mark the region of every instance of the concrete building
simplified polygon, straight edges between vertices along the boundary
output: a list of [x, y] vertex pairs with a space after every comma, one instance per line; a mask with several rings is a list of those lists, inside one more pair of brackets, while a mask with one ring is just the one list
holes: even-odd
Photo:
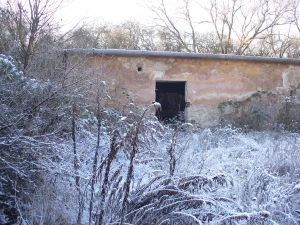
[[105, 64], [106, 79], [111, 87], [124, 87], [137, 105], [148, 105], [154, 101], [160, 102], [162, 106], [162, 110], [159, 114], [160, 119], [172, 118], [178, 114], [182, 114], [186, 121], [192, 121], [201, 124], [202, 127], [207, 127], [215, 125], [220, 120], [220, 111], [217, 106], [222, 102], [229, 100], [236, 101], [245, 99], [255, 92], [265, 90], [276, 93], [282, 99], [289, 95], [291, 90], [299, 87], [300, 81], [300, 59], [286, 59], [229, 55], [224, 55], [170, 52], [143, 51], [135, 50], [91, 49], [84, 50], [80, 49], [70, 50], [75, 54], [88, 54], [89, 67], [94, 67]]

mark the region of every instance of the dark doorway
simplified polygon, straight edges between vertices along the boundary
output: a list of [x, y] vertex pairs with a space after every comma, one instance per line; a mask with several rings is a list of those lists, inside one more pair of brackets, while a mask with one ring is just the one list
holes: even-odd
[[178, 81], [156, 81], [156, 102], [158, 102], [161, 104], [161, 108], [158, 112], [157, 110], [156, 116], [161, 120], [168, 121], [173, 120], [177, 120], [184, 121], [185, 119], [184, 113], [185, 109], [185, 100], [186, 86], [186, 82]]

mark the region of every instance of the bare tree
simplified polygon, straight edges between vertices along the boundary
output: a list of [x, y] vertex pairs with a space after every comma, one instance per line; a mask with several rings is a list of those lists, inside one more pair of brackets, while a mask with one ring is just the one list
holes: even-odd
[[234, 20], [238, 11], [241, 7], [241, 3], [240, 3], [236, 1], [221, 1], [211, 0], [209, 6], [203, 6], [203, 8], [207, 11], [208, 11], [210, 17], [211, 23], [218, 38], [219, 44], [221, 51], [222, 54], [227, 54], [231, 52], [232, 51], [232, 47], [233, 25]]
[[[23, 64], [23, 68], [25, 72], [29, 64], [30, 59], [35, 51], [36, 44], [40, 36], [46, 33], [50, 30], [55, 27], [54, 18], [55, 13], [65, 0], [26, 0], [28, 1], [20, 0], [7, 1], [5, 7], [1, 11], [1, 19], [6, 22], [1, 24], [2, 28], [6, 30], [6, 32], [2, 31], [2, 37], [6, 43], [10, 45], [9, 47], [11, 50], [12, 45], [19, 50], [19, 57]], [[7, 40], [12, 37], [12, 41]]]
[[194, 16], [191, 12], [191, 1], [187, 0], [177, 1], [178, 6], [171, 5], [167, 5], [164, 0], [144, 0], [145, 6], [147, 8], [155, 15], [154, 18], [155, 24], [158, 26], [168, 30], [180, 43], [183, 47], [184, 51], [191, 52], [198, 52], [197, 45], [197, 39], [196, 41], [197, 32], [196, 28], [200, 25], [209, 22], [204, 20], [197, 21]]
[[67, 43], [68, 48], [106, 48], [121, 49], [144, 50], [156, 50], [156, 44], [155, 42], [157, 38], [156, 36], [157, 34], [156, 30], [151, 27], [144, 25], [137, 21], [128, 20], [118, 24], [114, 24], [107, 22], [96, 23], [85, 25], [74, 30], [75, 31], [70, 32]]
[[[145, 7], [149, 9], [154, 14], [153, 18], [156, 25], [168, 31], [182, 46], [182, 51], [193, 52], [199, 52], [203, 51], [207, 52], [207, 46], [213, 46], [209, 53], [235, 54], [240, 55], [248, 54], [248, 50], [255, 41], [268, 37], [271, 29], [279, 29], [285, 25], [291, 23], [291, 13], [295, 10], [291, 4], [291, 0], [282, 1], [276, 0], [265, 0], [261, 1], [255, 0], [248, 1], [242, 0], [224, 0], [220, 1], [214, 0], [205, 1], [181, 0], [176, 1], [173, 5], [164, 0], [144, 0]], [[203, 38], [205, 33], [213, 34], [217, 39], [217, 43], [212, 45], [203, 44]], [[298, 13], [294, 12], [295, 16]], [[203, 26], [204, 24], [209, 26]]]
[[298, 58], [299, 53], [300, 52], [296, 50], [300, 42], [300, 39], [295, 36], [295, 35], [291, 34], [291, 26], [286, 26], [287, 29], [283, 30], [277, 29], [272, 29], [269, 31], [270, 33], [264, 40], [265, 44], [266, 43], [270, 50], [270, 55], [268, 56], [281, 58], [285, 57], [294, 58]]
[[300, 2], [299, 0], [292, 0], [290, 1], [292, 12], [290, 19], [294, 25], [295, 25], [298, 32], [300, 33], [300, 14], [299, 10]]
[[[227, 0], [219, 1], [211, 0], [209, 7], [203, 6], [204, 9], [209, 12], [214, 29], [218, 37], [221, 49], [223, 54], [233, 53], [239, 55], [243, 55], [253, 42], [254, 40], [264, 38], [268, 36], [268, 30], [284, 25], [288, 24], [287, 15], [291, 12], [290, 1], [267, 0], [261, 1], [253, 0], [255, 1], [233, 0], [235, 1]], [[237, 46], [232, 46], [234, 42]]]
[[198, 44], [197, 48], [199, 49], [199, 52], [204, 53], [221, 54], [222, 52], [222, 48], [220, 48], [218, 36], [213, 32], [209, 32], [205, 33], [200, 33], [197, 37]]

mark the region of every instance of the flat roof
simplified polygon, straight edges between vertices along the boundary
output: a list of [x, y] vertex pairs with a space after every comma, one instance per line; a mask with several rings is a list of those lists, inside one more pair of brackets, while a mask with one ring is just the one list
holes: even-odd
[[109, 55], [114, 56], [112, 55], [121, 56], [142, 56], [163, 57], [186, 58], [192, 58], [215, 59], [223, 59], [232, 60], [253, 61], [269, 62], [278, 63], [300, 63], [300, 59], [290, 58], [276, 58], [268, 57], [250, 56], [246, 56], [227, 54], [205, 54], [201, 53], [179, 52], [157, 51], [134, 50], [114, 49], [97, 49], [91, 48], [93, 49], [66, 49], [67, 52], [83, 54], [90, 54]]

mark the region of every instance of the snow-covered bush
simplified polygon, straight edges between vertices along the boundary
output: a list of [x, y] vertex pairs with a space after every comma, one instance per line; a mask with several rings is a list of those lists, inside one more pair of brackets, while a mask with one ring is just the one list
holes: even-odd
[[7, 56], [2, 54], [0, 54], [0, 70], [1, 76], [6, 76], [7, 79], [11, 79], [12, 76], [22, 76], [23, 74], [23, 72], [18, 70], [17, 67], [17, 66], [14, 60], [11, 56]]
[[[288, 221], [292, 224], [299, 223], [299, 163], [300, 159], [299, 148], [300, 135], [286, 132], [254, 132], [244, 133], [231, 127], [212, 129], [196, 129], [161, 125], [156, 121], [146, 117], [143, 121], [143, 126], [138, 139], [133, 138], [138, 126], [136, 114], [120, 116], [118, 130], [102, 148], [102, 159], [99, 163], [98, 186], [95, 190], [93, 201], [92, 219], [89, 220], [89, 224], [99, 224], [99, 216], [103, 215], [100, 223], [105, 224], [178, 224], [282, 224]], [[134, 140], [140, 140], [136, 142], [138, 149], [132, 162], [131, 158]], [[128, 173], [130, 167], [133, 171], [133, 175], [128, 181]], [[130, 188], [125, 204], [126, 188], [129, 184]], [[88, 215], [82, 221], [88, 221]], [[90, 197], [86, 197], [87, 204]], [[108, 135], [102, 138], [107, 140]], [[103, 151], [106, 147], [109, 151]]]
[[[45, 172], [41, 185], [35, 186], [34, 195], [31, 196], [31, 203], [27, 205], [29, 214], [22, 213], [24, 221], [40, 224], [57, 223], [76, 224], [80, 215], [81, 224], [169, 224], [283, 224], [287, 221], [291, 224], [299, 224], [299, 198], [300, 184], [299, 180], [300, 156], [299, 151], [300, 137], [297, 133], [281, 132], [244, 132], [230, 127], [211, 129], [196, 129], [184, 124], [179, 127], [162, 124], [150, 113], [143, 116], [136, 111], [130, 110], [125, 114], [119, 113], [117, 122], [109, 128], [110, 115], [108, 109], [103, 109], [100, 127], [100, 143], [97, 148], [97, 116], [85, 111], [76, 121], [77, 136], [76, 143], [78, 167], [74, 168], [73, 142], [71, 138], [62, 139], [51, 143], [53, 158], [39, 157], [43, 162]], [[17, 203], [24, 208], [24, 202]], [[80, 178], [77, 187], [76, 177]]]
[[[1, 181], [0, 190], [1, 199], [0, 206], [1, 218], [5, 218], [11, 223], [16, 222], [34, 224], [52, 223], [59, 218], [63, 221], [71, 221], [67, 214], [57, 211], [57, 217], [52, 217], [54, 206], [61, 206], [61, 200], [67, 195], [58, 195], [50, 193], [57, 193], [64, 188], [58, 185], [56, 179], [60, 178], [65, 181], [62, 185], [71, 185], [75, 171], [71, 170], [75, 164], [65, 159], [74, 158], [73, 148], [68, 144], [72, 126], [72, 105], [77, 101], [78, 112], [81, 112], [82, 92], [87, 85], [87, 79], [76, 80], [76, 84], [82, 88], [72, 92], [72, 83], [64, 82], [66, 78], [64, 73], [65, 67], [58, 56], [59, 51], [47, 52], [47, 56], [53, 58], [46, 71], [43, 66], [37, 62], [33, 63], [30, 72], [24, 77], [21, 73], [17, 72], [11, 57], [1, 56], [0, 81], [0, 150], [0, 177]], [[87, 128], [81, 129], [80, 125], [84, 123], [77, 122], [75, 127], [84, 135]], [[51, 76], [50, 71], [61, 71], [61, 76]]]
[[[29, 78], [8, 71], [7, 62], [14, 62], [11, 58], [1, 56], [6, 63], [1, 69], [0, 108], [0, 223], [55, 224], [221, 224], [299, 224], [300, 158], [300, 135], [282, 130], [257, 132], [233, 128], [229, 126], [212, 129], [203, 129], [193, 128], [191, 124], [163, 124], [153, 115], [158, 103], [151, 104], [141, 114], [130, 98], [119, 107], [113, 107], [111, 98], [106, 91], [106, 83], [99, 80], [89, 80], [88, 75], [92, 72], [85, 68], [77, 69], [73, 75], [74, 84], [60, 80], [57, 74], [47, 79], [40, 74], [40, 66], [31, 71], [36, 75]], [[91, 83], [96, 84], [97, 89], [91, 89]]]
[[225, 128], [185, 131], [177, 137], [176, 145], [185, 147], [176, 153], [176, 167], [173, 176], [170, 176], [168, 165], [170, 159], [167, 152], [168, 142], [162, 143], [160, 147], [166, 151], [157, 152], [162, 159], [157, 165], [161, 170], [160, 175], [156, 175], [145, 184], [133, 190], [125, 217], [130, 224], [283, 224], [287, 222], [291, 224], [298, 224], [300, 219], [299, 212], [299, 178], [300, 159], [299, 148], [300, 138], [298, 134], [267, 132], [258, 132], [244, 133], [229, 127]]

